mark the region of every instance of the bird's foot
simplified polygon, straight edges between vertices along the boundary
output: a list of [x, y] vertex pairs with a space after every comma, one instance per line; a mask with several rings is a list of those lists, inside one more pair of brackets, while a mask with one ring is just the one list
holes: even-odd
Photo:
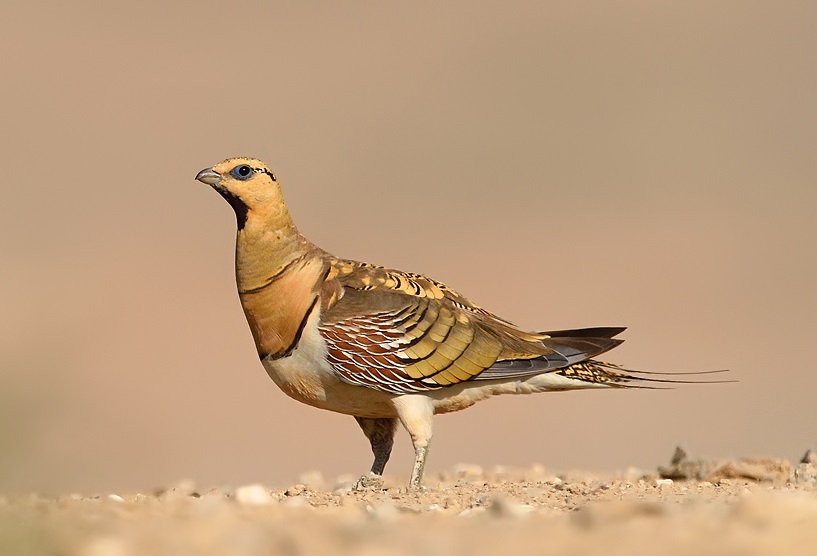
[[427, 492], [430, 490], [426, 485], [420, 484], [409, 484], [408, 488], [408, 492], [411, 493], [420, 493]]
[[353, 486], [353, 491], [360, 491], [373, 490], [371, 491], [383, 490], [383, 476], [372, 473], [368, 473], [370, 474], [361, 476]]

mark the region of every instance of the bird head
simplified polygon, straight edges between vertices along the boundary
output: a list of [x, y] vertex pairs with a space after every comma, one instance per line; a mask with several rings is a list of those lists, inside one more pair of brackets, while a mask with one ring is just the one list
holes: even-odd
[[284, 213], [288, 217], [280, 187], [275, 177], [268, 167], [263, 162], [252, 158], [238, 157], [224, 160], [212, 167], [203, 169], [197, 174], [195, 179], [211, 186], [226, 199], [236, 212], [238, 227], [242, 229], [247, 220], [248, 213], [260, 214], [277, 213]]

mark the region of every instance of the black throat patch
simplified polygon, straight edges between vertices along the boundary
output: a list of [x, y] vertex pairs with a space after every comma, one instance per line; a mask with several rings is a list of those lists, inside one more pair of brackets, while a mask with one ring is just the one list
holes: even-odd
[[246, 204], [241, 199], [225, 188], [217, 186], [214, 189], [228, 202], [233, 209], [236, 215], [237, 229], [240, 230], [245, 226], [247, 218], [248, 208]]

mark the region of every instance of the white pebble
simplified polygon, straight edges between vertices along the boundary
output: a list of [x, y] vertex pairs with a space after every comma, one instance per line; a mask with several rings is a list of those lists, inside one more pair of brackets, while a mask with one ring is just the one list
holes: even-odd
[[247, 485], [237, 488], [234, 493], [234, 497], [239, 504], [251, 506], [260, 506], [272, 504], [273, 500], [271, 495], [267, 488], [259, 484], [253, 484], [251, 485]]
[[120, 496], [116, 494], [110, 494], [106, 497], [109, 501], [118, 502], [124, 502], [124, 499]]
[[666, 478], [668, 479], [656, 479], [655, 484], [655, 485], [659, 487], [672, 485], [674, 480]]

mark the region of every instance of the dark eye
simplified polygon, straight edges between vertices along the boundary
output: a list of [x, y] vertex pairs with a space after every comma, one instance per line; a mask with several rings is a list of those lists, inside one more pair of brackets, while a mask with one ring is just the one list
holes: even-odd
[[253, 173], [253, 169], [249, 165], [243, 164], [235, 167], [230, 173], [237, 179], [242, 180], [247, 180]]

